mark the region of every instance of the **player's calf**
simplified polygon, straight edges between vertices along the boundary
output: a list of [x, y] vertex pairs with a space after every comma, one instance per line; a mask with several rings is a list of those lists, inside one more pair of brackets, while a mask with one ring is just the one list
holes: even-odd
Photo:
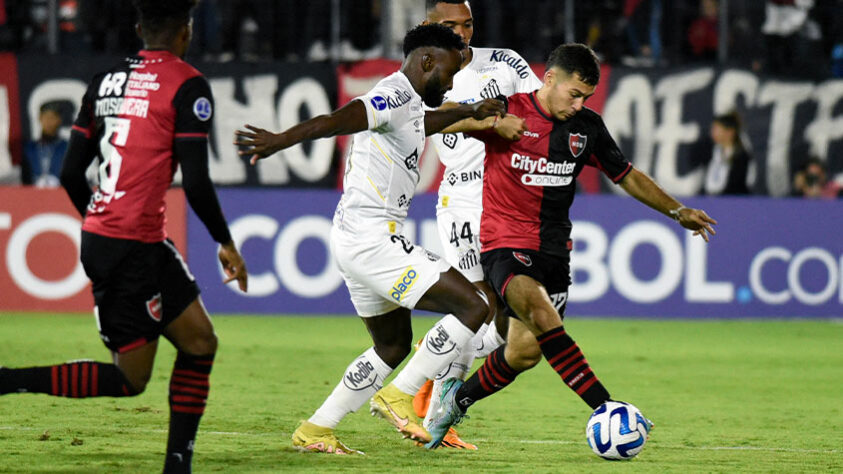
[[537, 336], [537, 339], [545, 358], [566, 384], [570, 388], [586, 402], [594, 410], [603, 403], [611, 399], [608, 392], [593, 372], [576, 342], [566, 333], [564, 327], [560, 326]]
[[170, 421], [166, 459], [164, 473], [190, 472], [193, 451], [196, 434], [200, 420], [204, 412], [209, 392], [209, 377], [213, 364], [214, 354], [198, 356], [179, 351], [174, 365], [169, 388]]

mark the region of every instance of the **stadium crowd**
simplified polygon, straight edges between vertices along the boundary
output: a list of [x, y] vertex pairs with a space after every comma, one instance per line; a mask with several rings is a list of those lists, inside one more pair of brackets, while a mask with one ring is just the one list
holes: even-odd
[[[785, 75], [818, 78], [843, 75], [843, 0], [686, 0], [674, 2], [659, 0], [604, 0], [592, 2], [572, 2], [572, 18], [566, 18], [566, 10], [558, 0], [484, 0], [472, 2], [476, 20], [485, 26], [477, 33], [476, 44], [505, 44], [520, 52], [529, 62], [541, 62], [547, 53], [542, 45], [572, 40], [590, 45], [607, 63], [640, 66], [673, 65], [717, 61]], [[396, 42], [422, 13], [423, 2], [408, 0], [308, 0], [205, 0], [199, 4], [194, 19], [195, 39], [189, 55], [220, 61], [239, 59], [256, 61], [283, 60], [323, 61], [331, 59], [333, 9], [339, 4], [339, 59], [344, 62], [398, 53], [385, 49], [381, 40], [384, 31], [395, 31]], [[139, 41], [133, 30], [136, 19], [130, 0], [57, 0], [58, 51], [62, 54], [128, 54], [138, 49]], [[23, 52], [47, 52], [50, 0], [0, 0], [0, 50]], [[574, 32], [566, 31], [566, 25], [573, 25]]]
[[[471, 3], [478, 27], [473, 45], [506, 44], [532, 63], [542, 63], [547, 53], [545, 46], [573, 40], [591, 46], [606, 64], [647, 70], [671, 67], [711, 65], [742, 68], [765, 76], [795, 80], [821, 81], [843, 76], [843, 0], [688, 0], [673, 2], [662, 0], [605, 0], [590, 2], [479, 0]], [[187, 58], [209, 62], [245, 61], [250, 62], [345, 62], [384, 57], [399, 58], [401, 49], [394, 45], [423, 14], [424, 2], [413, 0], [202, 0], [194, 13], [194, 39]], [[0, 0], [0, 50], [27, 55], [48, 54], [91, 56], [130, 54], [141, 46], [134, 30], [136, 15], [130, 0]], [[741, 194], [758, 193], [750, 139], [741, 125], [742, 118], [737, 112], [724, 121], [722, 116], [713, 120], [710, 133], [701, 133], [700, 144], [707, 164], [705, 194]], [[29, 136], [19, 182], [25, 184], [56, 185], [56, 150], [63, 149], [63, 140], [43, 127], [41, 136]], [[834, 191], [804, 193], [804, 170], [829, 163], [808, 154], [790, 157], [793, 196], [836, 196]], [[41, 104], [43, 117], [68, 121], [73, 112], [62, 110], [61, 104]], [[822, 182], [839, 183], [839, 177], [822, 169]], [[732, 166], [732, 154], [741, 160]]]

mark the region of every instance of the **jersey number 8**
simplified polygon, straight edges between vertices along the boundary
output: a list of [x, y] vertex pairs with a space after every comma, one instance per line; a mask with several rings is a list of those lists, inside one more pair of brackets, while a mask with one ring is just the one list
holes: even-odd
[[105, 117], [105, 132], [100, 142], [100, 149], [103, 159], [99, 167], [99, 190], [104, 196], [106, 203], [114, 199], [118, 199], [126, 193], [117, 190], [117, 183], [122, 163], [122, 157], [115, 147], [122, 147], [126, 145], [130, 129], [131, 121], [128, 119], [112, 117]]

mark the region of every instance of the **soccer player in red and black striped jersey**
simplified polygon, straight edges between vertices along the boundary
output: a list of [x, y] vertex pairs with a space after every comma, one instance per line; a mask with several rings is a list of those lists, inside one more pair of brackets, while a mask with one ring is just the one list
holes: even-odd
[[[20, 392], [41, 393], [62, 397], [132, 396], [143, 392], [150, 377], [159, 337], [164, 335], [178, 350], [169, 388], [170, 426], [164, 472], [190, 472], [194, 440], [208, 395], [210, 374], [217, 345], [212, 323], [199, 298], [199, 289], [180, 254], [167, 237], [165, 226], [165, 194], [179, 165], [188, 202], [219, 244], [219, 258], [229, 282], [236, 280], [244, 292], [248, 283], [245, 265], [231, 237], [208, 172], [208, 135], [213, 115], [213, 101], [209, 85], [201, 73], [182, 60], [190, 42], [192, 27], [190, 12], [199, 0], [134, 0], [139, 14], [138, 33], [144, 41], [144, 50], [94, 77], [88, 88], [75, 124], [60, 180], [83, 218], [81, 258], [86, 273], [92, 281], [97, 325], [102, 339], [113, 355], [113, 363], [75, 361], [53, 366], [0, 370], [0, 394]], [[99, 188], [92, 193], [83, 173], [95, 157], [99, 159]]]
[[537, 91], [512, 95], [508, 99], [508, 113], [524, 118], [527, 129], [520, 140], [511, 142], [487, 131], [471, 132], [486, 144], [481, 231], [481, 262], [487, 278], [499, 297], [505, 301], [511, 320], [506, 344], [491, 354], [480, 369], [464, 383], [452, 378], [443, 387], [443, 406], [429, 430], [434, 440], [428, 446], [434, 448], [450, 426], [460, 420], [469, 406], [509, 385], [518, 374], [536, 365], [543, 356], [567, 385], [593, 409], [610, 399], [609, 393], [591, 369], [578, 345], [564, 330], [563, 320], [570, 282], [571, 225], [569, 210], [574, 201], [576, 178], [584, 166], [595, 166], [632, 196], [708, 240], [715, 223], [703, 210], [686, 208], [645, 174], [632, 167], [609, 134], [601, 117], [583, 104], [593, 94], [599, 80], [599, 63], [592, 49], [580, 44], [565, 44], [555, 49], [548, 59], [542, 87]]

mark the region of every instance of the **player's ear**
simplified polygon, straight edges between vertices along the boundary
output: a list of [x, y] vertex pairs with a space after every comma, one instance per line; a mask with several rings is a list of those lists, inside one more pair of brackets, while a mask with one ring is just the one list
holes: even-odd
[[429, 72], [433, 70], [435, 63], [432, 53], [425, 53], [421, 59], [421, 63], [423, 72]]
[[549, 68], [545, 73], [543, 77], [543, 81], [545, 85], [551, 86], [554, 84], [554, 80], [556, 76], [556, 72], [553, 68]]
[[138, 37], [142, 40], [143, 40], [143, 30], [141, 25], [138, 21], [135, 26], [135, 30]]

